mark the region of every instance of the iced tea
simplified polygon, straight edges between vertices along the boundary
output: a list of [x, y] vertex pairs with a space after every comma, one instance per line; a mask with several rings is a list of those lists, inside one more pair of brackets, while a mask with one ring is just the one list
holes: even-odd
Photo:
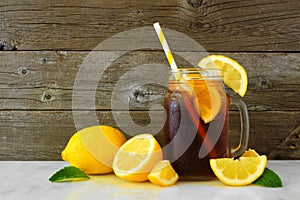
[[[169, 144], [169, 148], [164, 153], [166, 158], [173, 161], [172, 166], [182, 180], [206, 180], [214, 177], [213, 173], [209, 165], [209, 159], [214, 158], [229, 157], [228, 138], [228, 111], [229, 99], [226, 95], [223, 89], [222, 81], [218, 80], [207, 81], [203, 80], [197, 80], [197, 78], [192, 80], [178, 80], [180, 81], [172, 80], [169, 81], [169, 91], [166, 95], [164, 102], [164, 106], [166, 113], [166, 122], [164, 128], [165, 145]], [[199, 96], [204, 91], [197, 92], [197, 87], [202, 90], [206, 87], [215, 87], [211, 90], [217, 91], [219, 95], [216, 97], [211, 94], [206, 94], [211, 98], [218, 98], [220, 105], [216, 114], [210, 122], [205, 123], [201, 117], [201, 110], [199, 107], [206, 104], [206, 102], [201, 102], [202, 100], [207, 102], [206, 95]], [[199, 152], [202, 145], [206, 150], [205, 156], [199, 159]], [[206, 135], [208, 137], [205, 144], [203, 142]], [[217, 128], [212, 126], [211, 124], [217, 124]], [[217, 136], [218, 140], [214, 140]]]

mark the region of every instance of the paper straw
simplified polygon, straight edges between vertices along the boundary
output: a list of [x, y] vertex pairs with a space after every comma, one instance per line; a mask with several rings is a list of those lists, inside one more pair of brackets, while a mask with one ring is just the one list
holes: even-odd
[[[177, 72], [178, 68], [175, 61], [171, 51], [168, 44], [161, 27], [160, 28], [159, 22], [157, 22], [153, 24], [154, 27], [160, 42], [164, 51], [168, 61], [171, 67], [172, 71], [173, 71]], [[178, 81], [180, 74], [176, 73], [174, 74], [176, 79]]]
[[[172, 70], [175, 78], [177, 80], [179, 80], [181, 75], [180, 74], [178, 71], [178, 68], [175, 61], [168, 44], [161, 28], [159, 24], [159, 22], [157, 22], [153, 24], [154, 27], [156, 32], [164, 51]], [[211, 158], [215, 158], [218, 156], [217, 155], [214, 148], [212, 146], [211, 148], [211, 143], [209, 139], [206, 135], [206, 133], [204, 129], [201, 127], [204, 127], [197, 122], [197, 121], [200, 116], [197, 116], [196, 111], [193, 111], [192, 106], [188, 105], [186, 105], [186, 107], [192, 119], [192, 120], [197, 128], [197, 132], [203, 141], [204, 141], [205, 138], [207, 140], [205, 144], [207, 151]], [[183, 101], [186, 103], [189, 101]], [[208, 150], [212, 149], [211, 150], [211, 151]]]

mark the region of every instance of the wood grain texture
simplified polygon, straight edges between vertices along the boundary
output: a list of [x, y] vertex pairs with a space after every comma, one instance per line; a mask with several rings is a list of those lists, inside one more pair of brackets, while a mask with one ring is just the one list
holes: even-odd
[[[76, 131], [71, 111], [0, 111], [0, 160], [60, 160], [60, 154], [70, 138]], [[281, 159], [292, 159], [299, 158], [289, 154], [285, 154], [271, 150], [275, 148], [290, 134], [288, 133], [300, 124], [299, 118], [300, 112], [281, 112], [270, 111], [268, 112], [250, 112], [250, 134], [249, 147], [256, 149], [259, 153], [268, 155], [271, 151], [273, 156], [280, 156]], [[79, 127], [83, 128], [87, 126], [102, 124], [110, 125], [120, 129], [130, 137], [136, 131], [142, 130], [144, 126], [150, 123], [148, 113], [144, 111], [131, 111], [132, 120], [138, 125], [135, 129], [126, 119], [126, 113], [118, 111], [114, 112], [115, 117], [121, 119], [117, 125], [111, 111], [97, 111], [97, 116], [100, 123], [93, 124], [87, 120], [89, 115], [91, 115], [91, 111], [79, 111], [81, 121]], [[239, 117], [237, 112], [230, 112], [230, 130], [230, 145], [235, 146], [238, 142], [239, 129], [238, 122]], [[161, 120], [157, 120], [152, 123], [147, 132], [154, 134], [162, 145]], [[157, 119], [163, 118], [163, 112], [156, 111], [151, 114]], [[155, 133], [150, 130], [157, 130]], [[272, 134], [275, 132], [279, 134]]]
[[[163, 100], [166, 88], [155, 83], [158, 81], [158, 77], [166, 81], [168, 74], [169, 67], [162, 51], [136, 51], [128, 53], [114, 61], [105, 71], [103, 75], [94, 80], [88, 75], [77, 81], [76, 76], [80, 67], [82, 62], [86, 59], [88, 52], [74, 51], [61, 51], [57, 52], [49, 51], [27, 51], [23, 52], [0, 52], [0, 97], [0, 105], [2, 109], [9, 110], [72, 110], [72, 99], [73, 88], [76, 80], [80, 86], [80, 94], [83, 98], [73, 98], [74, 103], [80, 104], [80, 109], [92, 109], [95, 105], [97, 110], [104, 110], [111, 109], [111, 98], [117, 99], [117, 109], [125, 109], [127, 105], [133, 110], [141, 110], [148, 109], [155, 104], [160, 104]], [[244, 99], [247, 105], [249, 110], [263, 111], [264, 110], [275, 111], [300, 110], [299, 104], [300, 90], [300, 58], [297, 53], [221, 53], [235, 59], [242, 64], [246, 68], [249, 78], [249, 84], [247, 93]], [[175, 58], [180, 66], [186, 66], [190, 64], [187, 61], [178, 55]], [[154, 64], [163, 64], [164, 69], [162, 72], [153, 70]], [[95, 103], [91, 105], [85, 102], [89, 100], [91, 94], [95, 94]], [[93, 74], [97, 72], [98, 68], [96, 66], [87, 73]], [[145, 77], [151, 80], [155, 84], [145, 84]], [[96, 92], [93, 91], [93, 85], [97, 85]], [[121, 80], [123, 84], [117, 85]], [[109, 52], [113, 55], [117, 52]], [[124, 77], [126, 74], [131, 76]], [[115, 95], [112, 97], [113, 90]], [[199, 59], [202, 57], [199, 53]], [[150, 66], [144, 64], [151, 64]]]
[[[67, 143], [69, 139], [76, 131], [74, 122], [72, 112], [68, 111], [0, 111], [0, 137], [1, 141], [0, 150], [0, 160], [59, 160], [61, 152]], [[124, 119], [116, 125], [111, 111], [98, 111], [97, 115], [99, 123], [116, 127], [117, 128], [122, 127], [122, 130], [130, 130], [126, 137], [129, 137], [134, 129], [125, 119], [126, 112], [118, 112], [114, 113], [115, 118]], [[89, 126], [98, 125], [98, 123], [92, 123], [88, 120], [91, 113], [91, 111], [82, 111], [78, 113], [80, 121], [77, 125], [79, 129], [78, 130]], [[148, 113], [143, 111], [137, 111], [130, 114], [139, 126], [148, 124], [149, 122]], [[153, 113], [160, 118], [160, 116], [164, 113], [160, 112]], [[158, 121], [152, 126], [152, 130], [156, 128]]]
[[293, 130], [289, 136], [281, 143], [277, 147], [273, 149], [269, 156], [270, 159], [286, 159], [287, 156], [290, 159], [299, 159], [300, 155], [300, 126], [299, 126], [294, 130]]
[[[150, 26], [158, 20], [164, 27], [179, 31], [198, 41], [207, 51], [299, 51], [300, 6], [298, 0], [283, 1], [279, 0], [244, 0], [240, 1], [224, 0], [206, 0], [200, 1], [178, 0], [166, 0], [138, 1], [124, 0], [120, 1], [100, 0], [73, 1], [69, 0], [64, 1], [58, 0], [47, 1], [43, 0], [1, 0], [0, 5], [0, 39], [6, 43], [0, 47], [7, 50], [55, 50], [59, 49], [76, 50], [91, 50], [99, 43], [105, 39], [117, 33], [139, 27]], [[181, 38], [174, 38], [175, 41]]]
[[[250, 136], [249, 147], [269, 156], [273, 159], [300, 159], [299, 151], [300, 99], [300, 31], [300, 5], [298, 0], [281, 1], [277, 0], [163, 0], [144, 1], [78, 0], [1, 0], [0, 6], [0, 160], [59, 160], [61, 151], [72, 134], [78, 129], [99, 123], [113, 126], [131, 133], [143, 132], [159, 132], [157, 138], [161, 142], [162, 109], [160, 106], [167, 88], [156, 83], [166, 81], [169, 66], [152, 27], [153, 22], [159, 21], [175, 54], [175, 59], [179, 66], [189, 67], [192, 61], [196, 63], [209, 52], [215, 54], [223, 54], [233, 58], [244, 66], [249, 76], [249, 82], [247, 94], [243, 99], [248, 106], [250, 118]], [[240, 125], [236, 108], [231, 108], [231, 145], [237, 144]], [[99, 75], [101, 67], [108, 65], [103, 74]], [[191, 44], [186, 39], [194, 39], [198, 45]], [[136, 128], [134, 123], [128, 122], [132, 118], [140, 127]], [[87, 60], [93, 65], [84, 67]], [[85, 76], [79, 76], [84, 68]], [[92, 55], [99, 56], [91, 60]], [[130, 115], [125, 111], [129, 109]]]

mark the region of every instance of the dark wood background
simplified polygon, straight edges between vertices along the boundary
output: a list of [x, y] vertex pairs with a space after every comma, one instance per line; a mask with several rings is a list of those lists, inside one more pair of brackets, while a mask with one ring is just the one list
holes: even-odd
[[[55, 0], [51, 1], [41, 0], [1, 0], [0, 6], [0, 160], [60, 160], [60, 153], [65, 146], [72, 134], [76, 132], [72, 112], [72, 96], [74, 81], [80, 65], [89, 53], [98, 44], [114, 34], [135, 28], [150, 26], [158, 20], [163, 27], [181, 32], [196, 40], [210, 53], [227, 55], [238, 61], [246, 68], [249, 78], [249, 87], [244, 100], [248, 107], [250, 119], [250, 134], [249, 147], [256, 149], [259, 153], [268, 155], [270, 159], [300, 159], [300, 53], [300, 5], [298, 0], [167, 0], [137, 1], [123, 0], [119, 1], [103, 0]], [[119, 128], [113, 118], [110, 105], [112, 90], [121, 75], [135, 66], [147, 63], [157, 63], [168, 65], [162, 50], [142, 50], [128, 53], [114, 62], [105, 73], [105, 79], [98, 83], [96, 95], [96, 114], [101, 123]], [[161, 101], [163, 95], [159, 88], [154, 86], [129, 86], [125, 89], [132, 93], [129, 103], [133, 120], [140, 125], [147, 125], [150, 121], [148, 110], [150, 105]], [[231, 121], [231, 145], [236, 144], [239, 130], [238, 112], [233, 108], [230, 113]], [[92, 111], [91, 107], [78, 111], [84, 122]], [[121, 118], [127, 113], [121, 109], [114, 112]], [[124, 121], [123, 126], [130, 130], [131, 126]], [[158, 110], [153, 113], [160, 117], [162, 111]], [[179, 64], [186, 62], [176, 57]], [[88, 78], [85, 83], [90, 84]], [[129, 101], [124, 97], [123, 101]]]

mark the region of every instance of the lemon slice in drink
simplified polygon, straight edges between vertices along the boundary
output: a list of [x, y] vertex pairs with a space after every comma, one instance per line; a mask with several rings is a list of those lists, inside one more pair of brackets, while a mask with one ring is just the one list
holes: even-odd
[[148, 179], [154, 184], [162, 186], [170, 186], [175, 184], [179, 178], [178, 174], [177, 174], [168, 160], [162, 160], [156, 164], [151, 172], [148, 176]]
[[250, 184], [262, 175], [267, 164], [267, 157], [264, 155], [258, 155], [254, 150], [250, 150], [237, 159], [232, 158], [228, 158], [210, 159], [210, 165], [214, 173], [220, 181], [228, 185], [237, 186], [242, 186]]
[[236, 61], [228, 57], [221, 55], [211, 55], [202, 59], [198, 64], [198, 66], [204, 69], [217, 69], [221, 70], [222, 75], [224, 79], [224, 83], [232, 89], [242, 97], [244, 96], [247, 90], [248, 81], [247, 74], [244, 68]]
[[116, 175], [124, 180], [133, 181], [139, 182], [148, 180], [147, 176], [148, 176], [156, 163], [162, 160], [162, 153], [161, 148], [159, 144], [154, 137], [150, 134], [142, 134], [135, 136], [130, 139], [122, 145], [116, 154], [114, 158], [113, 165], [113, 170]]
[[219, 92], [218, 87], [221, 87], [217, 83], [213, 83], [213, 81], [211, 81], [203, 79], [201, 75], [197, 73], [193, 74], [184, 74], [184, 79], [188, 81], [189, 85], [197, 98], [196, 101], [198, 105], [199, 110], [201, 119], [206, 123], [210, 122], [216, 117], [220, 110], [222, 105], [221, 96]]

